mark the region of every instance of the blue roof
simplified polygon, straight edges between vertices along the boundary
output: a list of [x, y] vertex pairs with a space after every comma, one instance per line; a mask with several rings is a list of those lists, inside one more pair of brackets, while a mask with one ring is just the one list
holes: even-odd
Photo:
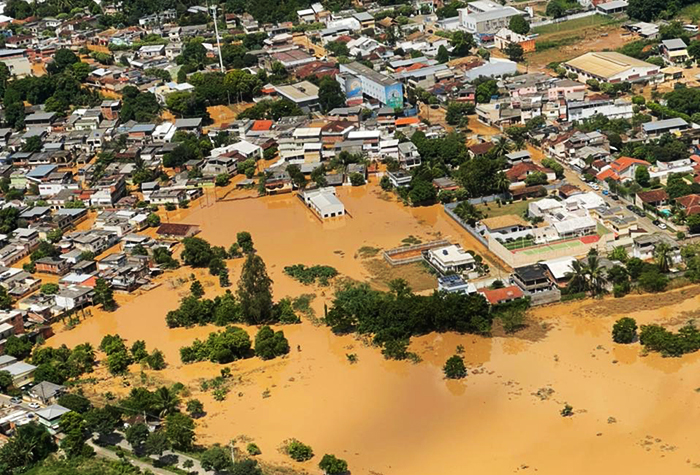
[[48, 164], [46, 165], [39, 165], [27, 173], [27, 177], [40, 178], [46, 176], [55, 171], [59, 167], [56, 165]]

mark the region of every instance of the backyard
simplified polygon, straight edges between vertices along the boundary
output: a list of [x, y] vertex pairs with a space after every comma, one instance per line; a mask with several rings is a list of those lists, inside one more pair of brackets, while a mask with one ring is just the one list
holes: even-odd
[[509, 204], [502, 204], [500, 205], [495, 202], [476, 205], [477, 209], [481, 211], [489, 218], [510, 215], [514, 215], [522, 218], [528, 208], [529, 203], [538, 200], [530, 200], [528, 201], [515, 201]]

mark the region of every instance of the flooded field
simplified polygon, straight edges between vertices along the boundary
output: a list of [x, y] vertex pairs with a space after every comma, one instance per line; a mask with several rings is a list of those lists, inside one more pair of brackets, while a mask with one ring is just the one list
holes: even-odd
[[[192, 272], [185, 268], [165, 276], [159, 287], [142, 295], [119, 298], [121, 308], [110, 315], [99, 311], [72, 330], [64, 330], [59, 322], [50, 344], [98, 343], [105, 333], [118, 333], [130, 342], [143, 338], [149, 347], [163, 350], [170, 367], [160, 372], [145, 371], [148, 377], [187, 384], [191, 395], [203, 401], [207, 415], [198, 421], [197, 432], [200, 443], [223, 442], [245, 435], [261, 447], [265, 461], [289, 462], [277, 449], [283, 440], [293, 437], [313, 446], [316, 456], [310, 462], [294, 465], [317, 474], [317, 463], [325, 452], [347, 459], [353, 474], [463, 474], [472, 471], [493, 474], [532, 472], [551, 474], [630, 473], [692, 473], [700, 466], [700, 455], [694, 450], [700, 433], [696, 418], [700, 416], [700, 357], [696, 354], [673, 359], [642, 355], [639, 344], [613, 345], [609, 334], [615, 319], [632, 315], [640, 323], [680, 324], [696, 315], [700, 297], [700, 287], [690, 287], [665, 294], [569, 303], [534, 309], [530, 314], [530, 327], [516, 336], [487, 338], [468, 335], [434, 334], [414, 339], [410, 348], [421, 356], [422, 363], [385, 361], [379, 351], [349, 336], [339, 337], [305, 319], [304, 324], [282, 327], [293, 350], [287, 357], [265, 362], [255, 358], [224, 365], [201, 363], [181, 365], [178, 348], [207, 335], [214, 327], [167, 330], [164, 314], [175, 308], [188, 286], [174, 283]], [[322, 224], [293, 196], [234, 201], [188, 210], [185, 222], [202, 225], [202, 236], [217, 245], [230, 245], [239, 230], [250, 231], [274, 281], [275, 298], [314, 292], [313, 307], [319, 317], [331, 296], [330, 289], [305, 287], [282, 274], [283, 266], [297, 263], [333, 265], [345, 276], [366, 281], [376, 277], [364, 263], [369, 249], [395, 247], [410, 235], [426, 241], [440, 235], [474, 249], [475, 244], [437, 208], [409, 209], [376, 195], [376, 187], [338, 190], [352, 218]], [[226, 365], [234, 372], [226, 401], [218, 402], [200, 388], [201, 381], [217, 376]], [[470, 375], [462, 381], [444, 381], [441, 367], [461, 344]], [[127, 392], [123, 378], [110, 378], [100, 372], [101, 382], [85, 389], [88, 396]], [[213, 278], [200, 274], [208, 298], [222, 291]], [[241, 260], [228, 262], [235, 284]], [[574, 407], [574, 416], [565, 418], [559, 413], [566, 403]], [[137, 382], [140, 369], [134, 364], [130, 381]], [[357, 363], [350, 364], [347, 354], [357, 354]], [[254, 337], [255, 328], [245, 328]]]

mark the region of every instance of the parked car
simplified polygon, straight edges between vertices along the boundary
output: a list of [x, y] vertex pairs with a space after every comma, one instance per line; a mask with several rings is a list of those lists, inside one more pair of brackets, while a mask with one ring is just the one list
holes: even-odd
[[663, 223], [659, 223], [661, 224], [658, 224], [658, 227], [663, 230], [666, 230], [667, 229], [667, 225]]
[[602, 194], [606, 196], [609, 195], [609, 191], [608, 190], [604, 190], [603, 189]]
[[634, 213], [640, 217], [645, 217], [646, 215], [643, 210], [640, 209], [635, 207], [634, 212]]
[[660, 222], [661, 221], [654, 219], [656, 220], [652, 220], [652, 224], [657, 225], [655, 226], [659, 226]]
[[19, 404], [23, 401], [20, 398], [14, 397], [9, 401], [13, 404]]
[[598, 184], [594, 183], [589, 186], [594, 190], [597, 191], [601, 188], [600, 187]]
[[33, 403], [29, 403], [28, 406], [33, 409], [39, 409], [41, 406], [37, 403], [35, 402], [31, 402]]
[[619, 196], [615, 194], [611, 194], [613, 195], [610, 195], [611, 199], [615, 201], [619, 201]]
[[634, 205], [627, 205], [626, 208], [630, 211], [634, 212], [636, 208]]

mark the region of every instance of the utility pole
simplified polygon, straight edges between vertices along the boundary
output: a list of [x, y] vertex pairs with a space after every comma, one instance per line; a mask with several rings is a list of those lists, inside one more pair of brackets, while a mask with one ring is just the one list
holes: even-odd
[[218, 54], [220, 67], [221, 72], [225, 74], [225, 69], [223, 64], [221, 48], [221, 44], [220, 37], [218, 29], [217, 16], [217, 5], [209, 7], [213, 14], [213, 18], [217, 43]]

